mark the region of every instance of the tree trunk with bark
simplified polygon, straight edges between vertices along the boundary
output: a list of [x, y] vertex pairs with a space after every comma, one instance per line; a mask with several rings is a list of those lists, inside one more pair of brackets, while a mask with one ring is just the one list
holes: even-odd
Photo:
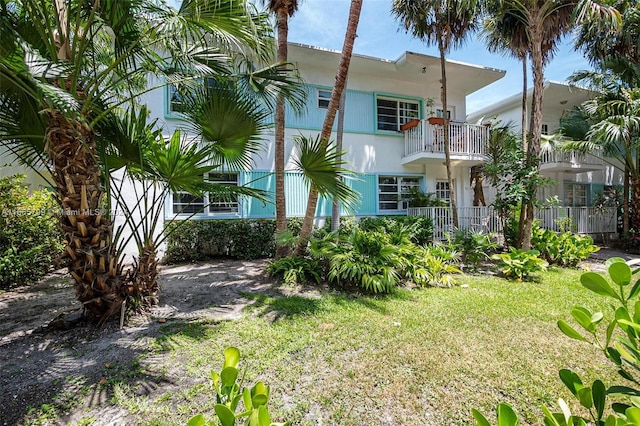
[[[544, 68], [542, 48], [543, 39], [542, 20], [534, 17], [532, 20], [533, 24], [530, 32], [531, 42], [531, 57], [534, 85], [532, 100], [532, 119], [530, 125], [530, 132], [529, 148], [527, 158], [527, 167], [535, 167], [539, 173], [539, 160], [541, 147], [542, 111], [544, 87]], [[531, 187], [528, 195], [529, 199], [527, 204], [526, 215], [522, 232], [522, 249], [527, 250], [531, 250], [531, 244], [532, 230], [534, 215], [534, 202], [536, 198], [537, 187]], [[530, 13], [534, 14], [534, 10]]]
[[[345, 109], [348, 75], [345, 83], [345, 87], [340, 98], [338, 110], [338, 117], [336, 139], [336, 149], [338, 152], [342, 151], [343, 144], [344, 124]], [[340, 226], [340, 202], [334, 198], [332, 205], [331, 227], [331, 231], [337, 231]], [[337, 160], [341, 161], [341, 156], [339, 153]]]
[[[341, 96], [345, 86], [354, 43], [357, 34], [357, 30], [362, 6], [362, 0], [352, 0], [350, 8], [349, 16], [345, 38], [334, 86], [323, 125], [321, 136], [322, 145], [326, 146], [329, 142], [333, 125]], [[309, 191], [309, 195], [304, 219], [295, 253], [298, 257], [306, 252], [309, 239], [313, 230], [313, 226], [318, 202], [318, 193], [312, 185]]]
[[69, 272], [74, 279], [77, 299], [84, 304], [85, 314], [102, 324], [114, 314], [120, 310], [123, 300], [120, 290], [120, 271], [111, 243], [113, 223], [100, 209], [104, 193], [100, 178], [100, 169], [96, 162], [94, 131], [79, 121], [69, 121], [58, 110], [48, 110], [49, 126], [46, 135], [46, 143], [48, 154], [53, 166], [53, 180], [55, 184], [62, 210], [59, 220], [66, 242], [65, 253], [69, 260]]
[[453, 225], [456, 230], [459, 226], [459, 224], [456, 197], [456, 191], [453, 180], [450, 150], [450, 142], [449, 125], [450, 121], [447, 112], [448, 107], [447, 98], [447, 87], [446, 66], [445, 49], [442, 38], [442, 35], [438, 35], [438, 46], [440, 54], [441, 76], [441, 99], [443, 110], [443, 116], [444, 120], [443, 133], [444, 143], [445, 161], [450, 198], [450, 205], [452, 212]]
[[[275, 184], [276, 234], [281, 235], [287, 231], [286, 203], [285, 188], [285, 99], [281, 94], [277, 99], [274, 118], [275, 124], [274, 158]], [[277, 12], [278, 45], [277, 58], [278, 62], [286, 62], [288, 58], [288, 20], [289, 16], [288, 11], [285, 7], [280, 7]], [[286, 244], [277, 244], [276, 254], [276, 258], [287, 256], [289, 253], [289, 246]]]

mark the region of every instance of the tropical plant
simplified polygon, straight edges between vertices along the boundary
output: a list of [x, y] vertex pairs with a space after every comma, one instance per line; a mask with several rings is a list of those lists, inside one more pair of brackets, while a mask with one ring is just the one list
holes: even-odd
[[532, 245], [534, 249], [540, 252], [540, 256], [550, 264], [566, 267], [575, 267], [580, 262], [589, 258], [591, 254], [599, 250], [599, 247], [593, 244], [593, 239], [589, 236], [581, 236], [570, 231], [560, 232], [542, 228], [534, 224], [534, 228], [532, 238]]
[[493, 241], [490, 235], [481, 232], [477, 232], [470, 230], [457, 230], [452, 235], [448, 235], [449, 244], [457, 251], [461, 253], [463, 263], [468, 266], [473, 270], [477, 269], [480, 262], [489, 258], [490, 254], [498, 248], [498, 244]]
[[519, 281], [526, 280], [534, 273], [546, 270], [548, 263], [539, 257], [541, 253], [536, 250], [530, 250], [526, 251], [522, 249], [518, 249], [511, 247], [509, 252], [491, 255], [491, 259], [499, 261], [499, 268], [501, 272], [505, 277]]
[[[221, 426], [234, 426], [237, 420], [246, 418], [244, 426], [286, 426], [290, 423], [272, 423], [267, 404], [268, 406], [270, 387], [259, 381], [249, 388], [243, 386], [246, 370], [241, 376], [238, 367], [240, 360], [240, 351], [234, 347], [229, 347], [224, 350], [224, 363], [221, 372], [211, 371], [212, 387], [216, 397], [216, 403], [214, 407], [214, 411]], [[213, 424], [208, 422], [201, 413], [188, 420], [187, 426], [207, 426]], [[236, 413], [241, 401], [243, 405], [243, 411]]]
[[77, 294], [90, 317], [102, 322], [119, 310], [124, 299], [122, 274], [112, 241], [113, 223], [109, 213], [99, 210], [109, 179], [105, 177], [104, 155], [140, 162], [140, 153], [109, 138], [118, 119], [116, 111], [129, 105], [135, 107], [139, 96], [149, 90], [147, 75], [164, 76], [159, 85], [195, 83], [200, 76], [232, 76], [244, 71], [237, 84], [279, 92], [286, 87], [286, 78], [278, 68], [274, 86], [267, 83], [270, 69], [253, 70], [251, 59], [266, 60], [270, 53], [270, 28], [266, 15], [255, 11], [253, 6], [242, 1], [184, 0], [178, 9], [151, 1], [126, 2], [106, 0], [42, 1], [27, 0], [18, 2], [1, 2], [2, 17], [0, 21], [3, 41], [0, 68], [3, 83], [0, 87], [0, 139], [21, 161], [39, 168], [48, 160], [59, 202], [66, 213], [59, 217], [68, 243], [67, 253], [71, 259], [70, 272], [76, 282]]
[[361, 230], [381, 232], [390, 235], [397, 234], [400, 232], [406, 232], [409, 239], [412, 243], [419, 245], [425, 245], [432, 242], [434, 229], [432, 219], [424, 216], [379, 216], [375, 217], [364, 217], [358, 222], [358, 226]]
[[41, 278], [50, 270], [54, 260], [63, 253], [63, 238], [57, 228], [57, 221], [55, 214], [57, 205], [51, 193], [45, 190], [34, 191], [31, 195], [26, 187], [22, 185], [25, 175], [18, 175], [9, 177], [0, 178], [0, 289], [28, 284]]
[[291, 285], [302, 284], [312, 279], [318, 284], [322, 283], [321, 269], [318, 263], [318, 259], [305, 256], [290, 256], [286, 257], [280, 257], [268, 263], [266, 270], [270, 276], [278, 276], [282, 278], [284, 284]]
[[449, 128], [447, 118], [448, 105], [447, 98], [446, 55], [451, 49], [462, 44], [468, 34], [476, 30], [481, 4], [476, 0], [433, 0], [425, 1], [403, 0], [393, 0], [392, 14], [411, 35], [429, 45], [436, 44], [440, 55], [441, 79], [441, 100], [444, 120], [443, 132], [446, 169], [448, 182], [451, 189], [450, 199], [453, 215], [453, 224], [456, 229], [459, 225], [451, 162]]
[[[609, 258], [605, 264], [608, 278], [594, 272], [583, 273], [580, 280], [584, 287], [597, 294], [614, 300], [618, 307], [613, 306], [612, 318], [607, 322], [602, 312], [591, 312], [588, 308], [577, 306], [572, 309], [571, 315], [580, 328], [580, 332], [564, 320], [558, 320], [558, 328], [570, 338], [587, 343], [600, 349], [608, 360], [614, 364], [623, 380], [623, 384], [608, 387], [598, 378], [589, 386], [574, 371], [567, 369], [560, 370], [559, 375], [561, 380], [578, 402], [589, 414], [588, 418], [573, 414], [563, 399], [557, 400], [562, 412], [555, 413], [543, 406], [544, 424], [555, 426], [586, 425], [618, 426], [636, 425], [640, 423], [640, 405], [637, 373], [640, 367], [640, 301], [635, 300], [640, 292], [640, 279], [633, 283], [633, 277], [639, 270], [634, 270], [621, 258]], [[511, 426], [518, 425], [517, 415], [507, 404], [499, 404], [498, 409], [498, 425]], [[489, 422], [478, 410], [472, 410], [477, 426], [489, 426]], [[611, 410], [606, 409], [609, 404]]]
[[[362, 0], [351, 0], [349, 15], [341, 56], [336, 73], [335, 83], [327, 109], [321, 132], [318, 138], [319, 142], [319, 147], [324, 151], [329, 144], [329, 142], [335, 118], [342, 94], [345, 87], [354, 44], [362, 6]], [[309, 240], [313, 230], [313, 223], [315, 218], [318, 200], [318, 187], [310, 184], [309, 194], [303, 223], [295, 252], [296, 255], [302, 255], [306, 252]], [[339, 154], [336, 159], [340, 158]]]

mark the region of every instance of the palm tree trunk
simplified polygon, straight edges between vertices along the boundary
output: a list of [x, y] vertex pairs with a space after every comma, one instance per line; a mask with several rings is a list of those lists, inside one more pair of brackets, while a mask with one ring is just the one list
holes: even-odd
[[[341, 57], [338, 67], [334, 86], [323, 125], [321, 136], [322, 143], [326, 146], [329, 142], [333, 125], [341, 96], [345, 86], [351, 58], [362, 6], [362, 0], [351, 0], [350, 12]], [[295, 252], [296, 255], [303, 255], [306, 251], [310, 236], [313, 230], [313, 225], [317, 207], [318, 197], [318, 193], [312, 185], [309, 191], [309, 195], [303, 223]]]
[[[346, 91], [348, 76], [346, 81], [345, 79], [345, 87], [340, 98], [338, 112], [338, 116], [336, 140], [336, 150], [341, 153], [343, 145], [344, 121], [345, 111], [346, 95]], [[340, 202], [334, 198], [332, 206], [331, 231], [335, 231], [339, 229], [340, 223]], [[341, 155], [338, 155], [337, 161], [341, 161]]]
[[[275, 187], [276, 221], [276, 234], [281, 235], [287, 231], [286, 203], [285, 188], [285, 101], [283, 96], [278, 96], [275, 111], [275, 134], [274, 149]], [[288, 12], [286, 8], [282, 7], [277, 10], [278, 46], [277, 58], [278, 62], [286, 62], [288, 58]], [[287, 256], [289, 253], [289, 248], [287, 244], [277, 244], [276, 254], [276, 258]]]
[[[529, 148], [527, 158], [527, 166], [530, 168], [536, 168], [539, 173], [539, 161], [541, 145], [542, 115], [542, 111], [544, 86], [544, 69], [542, 49], [542, 35], [541, 20], [533, 19], [534, 24], [531, 30], [531, 50], [534, 86], [532, 104], [532, 118], [531, 122]], [[529, 197], [527, 209], [522, 235], [522, 248], [525, 250], [531, 250], [531, 237], [532, 232], [534, 203], [536, 198], [536, 192], [537, 188], [533, 185], [529, 185], [527, 197]]]
[[625, 235], [629, 232], [630, 226], [630, 220], [629, 215], [630, 205], [629, 201], [630, 197], [630, 175], [629, 166], [625, 165], [624, 173], [623, 190], [623, 234]]
[[[523, 152], [528, 153], [527, 132], [527, 90], [528, 86], [527, 69], [527, 57], [525, 53], [522, 59], [523, 69], [523, 79], [522, 102], [522, 107], [521, 122], [522, 128], [521, 132]], [[518, 225], [517, 236], [515, 244], [515, 248], [521, 248], [524, 234], [524, 226], [527, 215], [527, 205], [523, 201], [520, 206], [520, 213]]]
[[630, 179], [630, 208], [631, 216], [629, 221], [630, 223], [630, 227], [638, 232], [640, 229], [640, 177], [635, 176]]
[[113, 224], [100, 210], [100, 203], [104, 193], [100, 179], [100, 171], [96, 162], [94, 131], [82, 123], [67, 120], [58, 110], [48, 110], [49, 122], [46, 137], [47, 150], [53, 165], [53, 177], [63, 212], [60, 216], [60, 224], [66, 240], [65, 253], [70, 258], [69, 271], [75, 281], [76, 295], [91, 319], [103, 323], [119, 310], [123, 301], [120, 291], [119, 271], [111, 243]]
[[441, 34], [438, 37], [438, 45], [440, 54], [441, 76], [441, 99], [443, 110], [444, 125], [443, 130], [445, 160], [447, 175], [447, 179], [449, 187], [450, 200], [450, 204], [452, 212], [453, 226], [457, 229], [459, 225], [456, 196], [456, 192], [453, 181], [451, 160], [450, 155], [450, 144], [449, 123], [447, 97], [447, 86], [446, 67], [445, 50]]

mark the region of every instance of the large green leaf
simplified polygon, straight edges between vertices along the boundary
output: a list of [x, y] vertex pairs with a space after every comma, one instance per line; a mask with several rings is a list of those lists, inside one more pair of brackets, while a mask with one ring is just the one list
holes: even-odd
[[597, 414], [597, 418], [598, 420], [602, 418], [604, 412], [606, 401], [606, 390], [603, 382], [599, 380], [595, 380], [592, 386], [593, 404], [596, 410]]
[[618, 262], [614, 262], [608, 267], [608, 271], [611, 278], [613, 282], [620, 286], [625, 286], [631, 283], [632, 275], [631, 269], [626, 263]]
[[580, 280], [583, 286], [593, 291], [598, 294], [615, 298], [619, 299], [619, 297], [612, 288], [606, 280], [606, 279], [599, 274], [594, 272], [587, 272], [581, 275]]
[[235, 367], [224, 367], [220, 374], [222, 387], [231, 387], [235, 385], [239, 372]]
[[240, 352], [237, 348], [233, 347], [227, 347], [224, 351], [224, 355], [225, 359], [224, 364], [224, 368], [229, 367], [237, 368], [240, 358]]
[[560, 330], [566, 335], [571, 338], [582, 341], [587, 341], [582, 335], [567, 323], [563, 320], [558, 320], [557, 324]]
[[214, 410], [222, 426], [234, 426], [236, 418], [234, 414], [227, 406], [221, 404], [217, 404], [214, 406]]
[[571, 313], [574, 318], [583, 328], [591, 333], [595, 332], [595, 326], [592, 321], [592, 315], [590, 311], [583, 307], [574, 307], [571, 312]]
[[207, 422], [202, 414], [198, 414], [190, 419], [187, 423], [187, 426], [207, 426]]
[[584, 386], [579, 376], [574, 372], [568, 369], [560, 369], [559, 375], [562, 381], [571, 392], [574, 396], [578, 396], [578, 391], [584, 387]]
[[482, 413], [475, 409], [472, 409], [472, 414], [474, 418], [476, 421], [476, 426], [491, 426], [489, 422], [484, 416]]
[[497, 426], [517, 426], [519, 423], [517, 415], [509, 405], [503, 403], [499, 403], [497, 410], [497, 420], [498, 418]]

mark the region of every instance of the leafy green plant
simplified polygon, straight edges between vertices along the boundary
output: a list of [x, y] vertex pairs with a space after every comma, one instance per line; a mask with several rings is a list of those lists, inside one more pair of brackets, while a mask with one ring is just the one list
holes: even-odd
[[285, 284], [290, 285], [307, 282], [311, 277], [316, 283], [322, 282], [320, 267], [317, 260], [308, 257], [296, 256], [290, 256], [270, 261], [266, 270], [270, 276], [281, 276]]
[[[216, 403], [213, 408], [220, 426], [234, 426], [238, 419], [246, 418], [245, 426], [286, 426], [290, 423], [272, 423], [267, 405], [271, 388], [260, 381], [250, 388], [243, 387], [245, 372], [240, 376], [238, 366], [240, 359], [240, 351], [234, 347], [229, 347], [224, 350], [225, 361], [222, 369], [219, 373], [215, 371], [211, 372], [213, 389], [216, 394]], [[214, 425], [214, 422], [207, 422], [203, 414], [198, 414], [188, 421], [187, 426], [205, 426]], [[240, 402], [242, 402], [243, 411], [237, 413]]]
[[[253, 220], [245, 219], [233, 219], [229, 220], [193, 220], [186, 223], [173, 222], [167, 225], [167, 250], [164, 261], [168, 263], [195, 261], [224, 256], [240, 259], [251, 259], [271, 257], [275, 254], [275, 221], [264, 219]], [[173, 231], [180, 225], [178, 233]]]
[[494, 254], [490, 259], [498, 260], [501, 272], [505, 277], [521, 281], [528, 278], [532, 274], [541, 271], [546, 270], [548, 263], [544, 260], [539, 258], [540, 253], [536, 250], [531, 250], [527, 251], [511, 247], [509, 253]]
[[589, 258], [592, 253], [600, 249], [593, 244], [593, 239], [589, 236], [582, 236], [569, 232], [563, 232], [559, 233], [551, 230], [534, 226], [532, 234], [532, 246], [539, 251], [541, 257], [551, 264], [554, 264], [566, 267], [574, 267], [580, 262]]
[[438, 198], [435, 193], [427, 193], [423, 192], [420, 188], [412, 187], [407, 192], [403, 193], [401, 199], [408, 202], [409, 207], [429, 207], [448, 206], [448, 202], [444, 200]]
[[[560, 379], [579, 403], [590, 414], [587, 418], [572, 414], [566, 402], [559, 398], [560, 413], [553, 413], [547, 408], [543, 406], [544, 424], [551, 426], [631, 426], [640, 424], [640, 393], [638, 371], [640, 371], [640, 301], [631, 302], [640, 294], [640, 279], [633, 283], [633, 277], [640, 269], [633, 271], [623, 258], [609, 258], [605, 264], [609, 280], [603, 275], [593, 272], [586, 272], [580, 277], [581, 284], [589, 290], [599, 295], [613, 299], [618, 306], [613, 306], [614, 311], [611, 319], [607, 322], [602, 312], [592, 312], [587, 308], [578, 305], [572, 309], [571, 315], [580, 328], [580, 332], [563, 320], [558, 320], [558, 327], [564, 334], [573, 339], [588, 343], [600, 349], [609, 361], [613, 363], [624, 381], [623, 385], [606, 386], [602, 380], [596, 379], [591, 385], [585, 384], [578, 374], [568, 369], [562, 369], [559, 373]], [[498, 417], [498, 425], [510, 426], [518, 424], [517, 417], [508, 405], [500, 404], [497, 411], [507, 413], [502, 420]], [[480, 412], [472, 410], [478, 426], [486, 426], [490, 424]], [[612, 412], [606, 412], [609, 404]]]
[[469, 230], [458, 230], [451, 236], [449, 236], [450, 244], [453, 248], [462, 253], [462, 258], [463, 262], [474, 270], [476, 269], [481, 261], [489, 258], [489, 254], [498, 248], [498, 244], [492, 241], [490, 235], [468, 229]]
[[27, 188], [22, 185], [25, 175], [18, 175], [10, 177], [0, 178], [0, 289], [24, 284], [35, 281], [43, 277], [50, 269], [54, 260], [63, 253], [63, 238], [57, 227], [58, 221], [54, 215], [57, 205], [49, 191], [35, 191], [30, 195]]
[[432, 219], [420, 216], [379, 216], [377, 217], [363, 217], [358, 223], [359, 228], [366, 231], [374, 231], [384, 233], [393, 233], [399, 228], [405, 228], [409, 233], [409, 238], [414, 244], [424, 245], [432, 242], [434, 229]]

